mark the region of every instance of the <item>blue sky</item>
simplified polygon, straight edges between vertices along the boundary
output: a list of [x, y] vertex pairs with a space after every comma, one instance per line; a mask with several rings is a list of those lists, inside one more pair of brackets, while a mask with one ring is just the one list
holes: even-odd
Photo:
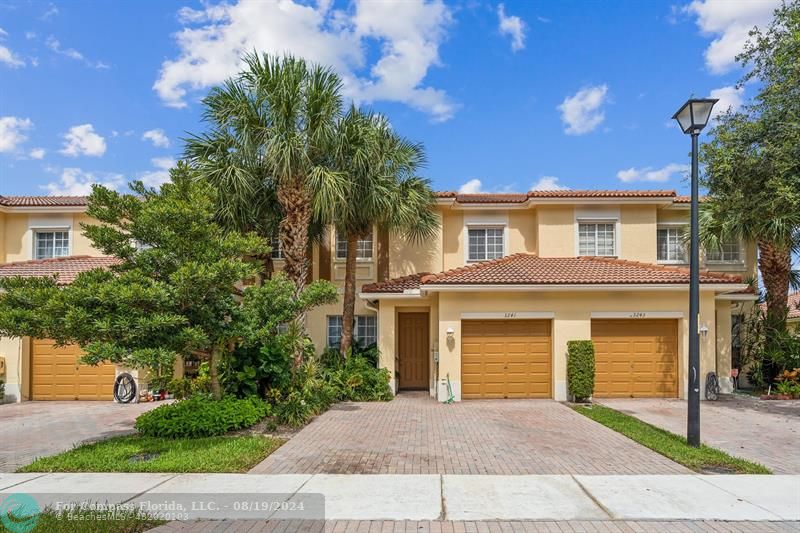
[[287, 51], [331, 65], [344, 76], [347, 96], [388, 115], [397, 131], [426, 145], [429, 163], [424, 172], [439, 190], [524, 191], [533, 188], [673, 188], [686, 192], [685, 173], [690, 141], [671, 125], [670, 117], [689, 95], [721, 97], [723, 106], [738, 106], [754, 92], [754, 87], [733, 88], [741, 73], [733, 60], [749, 27], [767, 22], [776, 1], [698, 0], [694, 2], [478, 2], [407, 1], [403, 2], [205, 2], [177, 1], [58, 3], [0, 0], [0, 194], [85, 194], [93, 181], [120, 188], [132, 178], [156, 185], [167, 176], [165, 170], [182, 152], [181, 136], [202, 130], [200, 99], [211, 86], [237, 70], [237, 58], [244, 50]]

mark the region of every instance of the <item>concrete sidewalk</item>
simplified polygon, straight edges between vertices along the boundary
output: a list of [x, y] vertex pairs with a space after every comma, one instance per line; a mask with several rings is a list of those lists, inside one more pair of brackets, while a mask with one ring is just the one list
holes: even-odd
[[[573, 521], [620, 520], [663, 520], [800, 521], [800, 475], [757, 476], [741, 475], [647, 475], [607, 476], [531, 475], [509, 476], [414, 475], [274, 475], [232, 474], [54, 474], [0, 474], [0, 499], [11, 493], [26, 493], [34, 496], [41, 505], [64, 500], [64, 494], [112, 503], [170, 502], [174, 498], [190, 501], [200, 495], [215, 495], [228, 504], [238, 501], [237, 494], [250, 501], [257, 497], [286, 504], [308, 501], [313, 497], [324, 496], [324, 518], [328, 520], [441, 520], [464, 521], [501, 520]], [[247, 515], [229, 505], [194, 509], [189, 519], [241, 519], [292, 518], [291, 512], [281, 515], [277, 509], [261, 509]]]

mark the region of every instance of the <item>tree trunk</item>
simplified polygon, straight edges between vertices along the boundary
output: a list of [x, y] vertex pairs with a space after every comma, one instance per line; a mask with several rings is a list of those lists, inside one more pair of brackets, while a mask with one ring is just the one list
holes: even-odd
[[759, 266], [766, 291], [767, 323], [772, 327], [782, 331], [786, 329], [787, 309], [787, 302], [790, 282], [791, 264], [791, 252], [789, 248], [776, 245], [764, 240], [758, 240], [759, 254]]
[[344, 295], [343, 296], [342, 333], [340, 348], [340, 352], [344, 358], [348, 357], [352, 346], [354, 323], [355, 291], [357, 263], [357, 253], [358, 235], [347, 235], [347, 250]]
[[[309, 238], [309, 227], [312, 213], [311, 198], [301, 180], [296, 179], [291, 183], [277, 189], [277, 197], [283, 212], [283, 216], [279, 224], [279, 233], [285, 261], [284, 273], [295, 284], [295, 296], [299, 297], [307, 283], [309, 267], [307, 249]], [[294, 347], [294, 357], [293, 368], [297, 368], [302, 364], [304, 356], [303, 349], [303, 343], [298, 340]], [[292, 320], [301, 336], [305, 330], [305, 313], [301, 313]]]
[[221, 347], [215, 344], [211, 349], [209, 365], [209, 375], [211, 386], [212, 399], [217, 400], [221, 400], [221, 388], [219, 376], [219, 367], [221, 360]]

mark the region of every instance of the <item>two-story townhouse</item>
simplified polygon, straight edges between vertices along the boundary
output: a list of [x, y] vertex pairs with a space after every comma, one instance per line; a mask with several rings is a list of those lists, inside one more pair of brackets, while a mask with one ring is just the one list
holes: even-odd
[[[593, 339], [597, 350], [597, 396], [685, 397], [688, 344], [688, 271], [682, 236], [688, 220], [688, 201], [671, 191], [547, 191], [518, 194], [437, 194], [441, 227], [437, 237], [418, 245], [378, 230], [359, 243], [357, 265], [356, 338], [365, 344], [378, 343], [382, 366], [390, 370], [393, 390], [426, 390], [439, 400], [476, 398], [534, 397], [566, 399], [566, 345], [570, 339]], [[79, 271], [108, 264], [80, 233], [79, 224], [86, 221], [86, 198], [0, 197], [0, 276], [58, 274], [65, 284]], [[107, 399], [115, 371], [111, 364], [92, 370], [77, 364], [77, 349], [54, 349], [46, 340], [1, 339], [0, 356], [6, 359], [7, 394], [23, 399]], [[742, 279], [755, 275], [755, 246], [727, 242], [722, 251], [706, 254], [701, 282], [701, 370], [727, 378], [731, 370], [731, 321], [755, 298]], [[312, 278], [332, 280], [342, 291], [346, 247], [332, 230], [312, 251]], [[307, 329], [318, 350], [338, 344], [341, 333], [341, 303], [315, 308], [308, 316]], [[281, 249], [274, 245], [273, 256], [277, 270], [282, 267]]]

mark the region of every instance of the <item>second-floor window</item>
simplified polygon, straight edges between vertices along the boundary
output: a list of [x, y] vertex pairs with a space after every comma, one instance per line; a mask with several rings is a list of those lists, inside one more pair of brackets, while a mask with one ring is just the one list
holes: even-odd
[[615, 222], [603, 222], [601, 223], [579, 223], [579, 255], [584, 256], [615, 256]]
[[500, 227], [487, 227], [483, 228], [470, 228], [468, 231], [468, 261], [482, 261], [500, 258], [504, 256], [504, 228]]
[[36, 231], [34, 235], [35, 236], [34, 251], [34, 259], [47, 259], [59, 257], [64, 257], [69, 255], [69, 230], [49, 230], [47, 231]]
[[271, 250], [271, 255], [272, 259], [278, 260], [282, 260], [285, 258], [283, 252], [280, 240], [278, 237], [273, 237], [270, 244]]
[[[356, 259], [372, 259], [373, 255], [373, 233], [370, 231], [369, 235], [364, 238], [357, 241], [357, 248]], [[346, 259], [347, 255], [347, 239], [343, 236], [339, 235], [337, 231], [336, 240], [336, 259]]]
[[738, 263], [742, 261], [742, 255], [740, 242], [736, 239], [722, 241], [719, 248], [712, 247], [706, 250], [706, 261], [714, 263]]
[[657, 233], [657, 260], [660, 262], [685, 263], [687, 255], [683, 240], [684, 228], [680, 227], [671, 227], [667, 228], [658, 228]]

